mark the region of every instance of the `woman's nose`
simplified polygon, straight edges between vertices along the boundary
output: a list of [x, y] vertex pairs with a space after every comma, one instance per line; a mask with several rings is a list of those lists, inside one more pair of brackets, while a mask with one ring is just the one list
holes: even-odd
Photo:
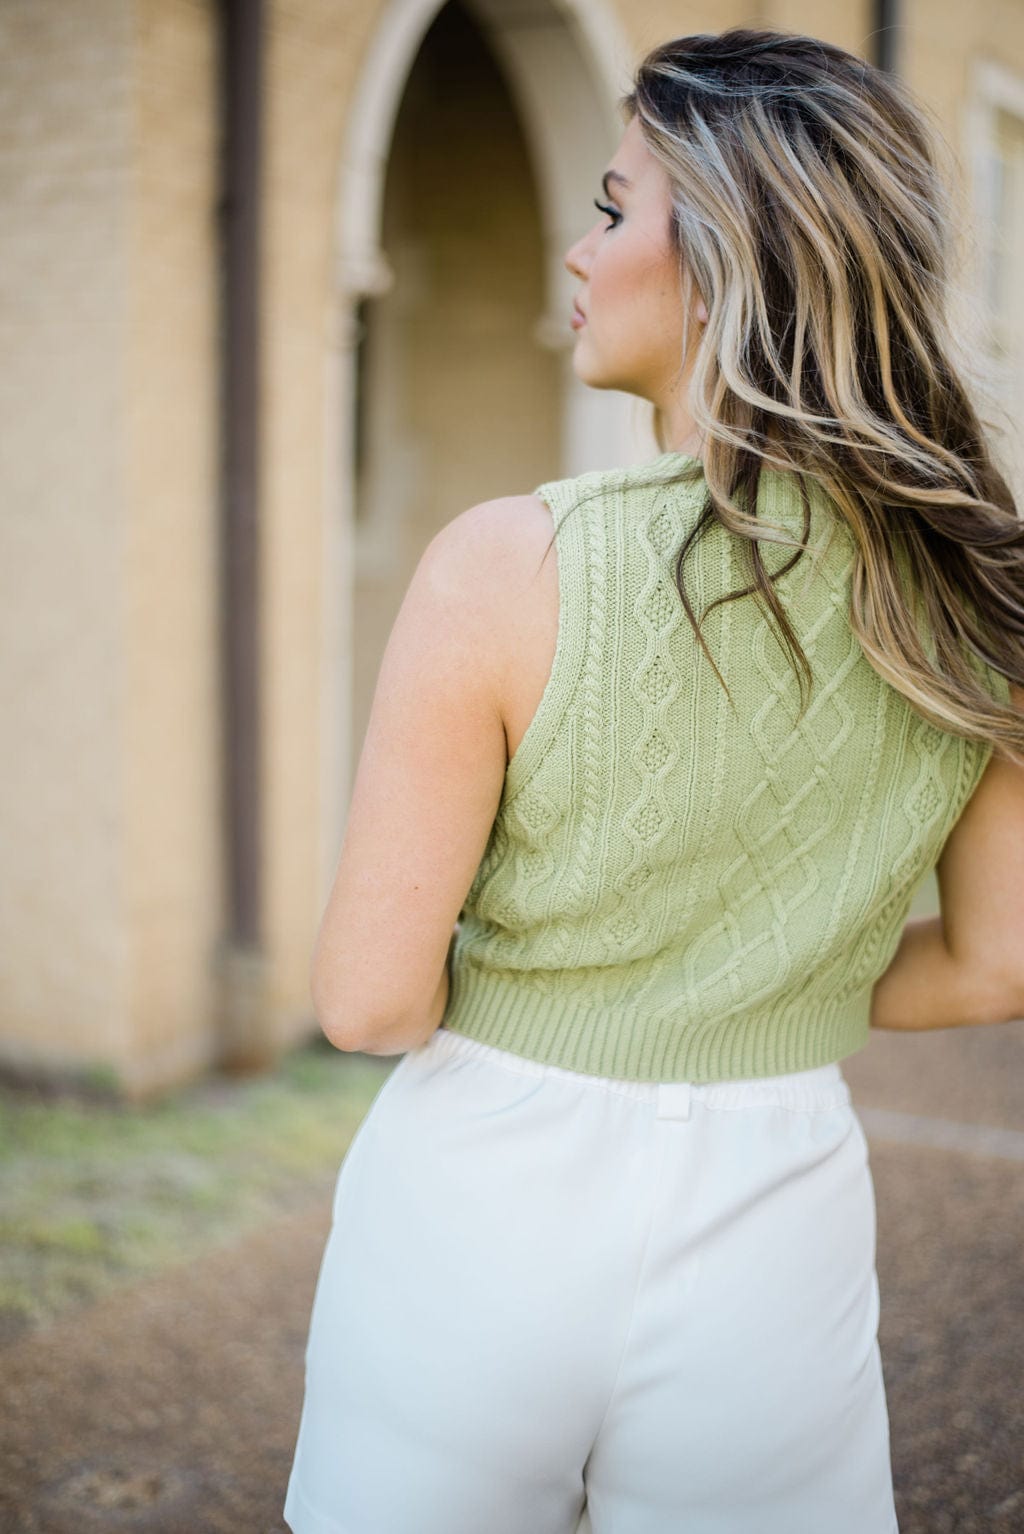
[[580, 239], [572, 245], [566, 253], [564, 259], [564, 264], [570, 273], [581, 280], [585, 279], [585, 269], [581, 258], [583, 254], [584, 239]]

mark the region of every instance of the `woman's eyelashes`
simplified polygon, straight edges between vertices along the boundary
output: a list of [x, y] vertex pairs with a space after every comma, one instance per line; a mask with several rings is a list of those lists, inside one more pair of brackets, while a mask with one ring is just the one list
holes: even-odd
[[593, 202], [597, 209], [608, 216], [614, 221], [610, 227], [614, 229], [621, 220], [622, 216], [613, 208], [600, 202], [596, 197]]

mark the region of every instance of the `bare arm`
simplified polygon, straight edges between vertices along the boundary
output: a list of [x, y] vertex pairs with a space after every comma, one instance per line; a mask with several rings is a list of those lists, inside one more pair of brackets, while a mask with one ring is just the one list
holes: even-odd
[[[872, 998], [871, 1026], [886, 1029], [917, 1030], [1006, 1021], [1024, 1017], [1024, 769], [994, 756], [944, 846], [936, 870], [939, 886], [941, 916], [908, 920], [891, 964], [877, 982]], [[1011, 700], [1024, 710], [1024, 690], [1011, 686]]]
[[378, 1042], [365, 1044], [360, 1052], [376, 1055], [391, 1055], [404, 1053], [417, 1048], [427, 1042], [440, 1025], [446, 1011], [451, 985], [451, 967], [455, 941], [461, 925], [457, 922], [453, 930], [444, 967], [425, 1017], [414, 1017], [412, 1021], [393, 1026], [386, 1038]]
[[434, 536], [417, 565], [385, 647], [355, 779], [341, 851], [311, 960], [309, 993], [324, 1035], [340, 1050], [389, 1055], [414, 1049], [436, 1030], [447, 1007], [455, 925], [487, 845], [500, 802], [508, 757], [502, 702], [509, 618], [535, 574], [534, 546], [552, 527], [545, 503], [533, 496], [511, 496], [480, 503], [453, 519]]
[[1024, 1016], [1024, 1004], [985, 967], [959, 961], [950, 953], [944, 937], [942, 916], [910, 919], [905, 925], [894, 957], [872, 992], [870, 1024], [873, 1028], [904, 1031], [925, 1030], [1009, 1021]]

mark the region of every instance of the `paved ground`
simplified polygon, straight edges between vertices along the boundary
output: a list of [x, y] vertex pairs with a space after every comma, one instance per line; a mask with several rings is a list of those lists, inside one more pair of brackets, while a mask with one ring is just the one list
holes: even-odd
[[[254, 1235], [78, 1310], [0, 1350], [0, 1527], [5, 1533], [72, 1534], [139, 1530], [173, 1534], [284, 1534], [281, 1511], [301, 1399], [302, 1363], [310, 1304], [327, 1227], [334, 1167], [303, 1204]], [[1024, 1534], [1024, 1130], [1024, 1029], [1021, 1025], [918, 1036], [880, 1035], [844, 1067], [869, 1137], [877, 1198], [882, 1352], [888, 1391], [900, 1534]]]

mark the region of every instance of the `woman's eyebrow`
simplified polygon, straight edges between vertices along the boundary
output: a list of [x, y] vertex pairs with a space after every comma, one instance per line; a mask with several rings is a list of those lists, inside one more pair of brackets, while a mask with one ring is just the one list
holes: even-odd
[[625, 188], [629, 188], [633, 185], [623, 174], [611, 168], [602, 175], [602, 186], [606, 196], [611, 196], [609, 181], [615, 181]]

